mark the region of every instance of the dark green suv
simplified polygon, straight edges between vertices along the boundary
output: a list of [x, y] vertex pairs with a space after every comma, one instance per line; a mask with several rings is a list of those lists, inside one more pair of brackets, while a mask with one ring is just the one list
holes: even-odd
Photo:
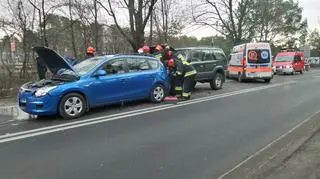
[[[185, 48], [180, 48], [176, 49], [176, 53], [179, 54], [183, 55], [187, 60], [189, 62], [195, 67], [197, 71], [196, 82], [206, 83], [210, 83], [210, 85], [211, 89], [216, 90], [217, 90], [221, 89], [226, 78], [225, 72], [227, 68], [227, 59], [225, 54], [221, 48], [207, 47], [187, 47]], [[196, 84], [195, 82], [194, 87]]]

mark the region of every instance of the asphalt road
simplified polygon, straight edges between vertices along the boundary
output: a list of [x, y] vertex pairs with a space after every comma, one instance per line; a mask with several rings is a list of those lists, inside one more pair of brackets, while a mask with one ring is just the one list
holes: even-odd
[[[275, 77], [274, 81], [269, 85], [257, 82], [249, 82], [240, 84], [234, 81], [228, 81], [223, 90], [216, 92], [209, 91], [207, 87], [199, 85], [193, 102], [177, 105], [167, 105], [138, 113], [134, 112], [119, 116], [115, 120], [89, 124], [88, 120], [97, 121], [103, 119], [102, 116], [135, 110], [143, 110], [148, 107], [156, 107], [145, 103], [133, 104], [125, 109], [119, 110], [115, 107], [95, 109], [88, 115], [80, 120], [84, 126], [76, 126], [75, 121], [69, 121], [53, 118], [38, 120], [31, 119], [17, 122], [13, 119], [8, 128], [0, 124], [0, 159], [1, 163], [0, 172], [0, 178], [11, 179], [41, 179], [45, 178], [60, 179], [81, 178], [140, 179], [144, 178], [187, 179], [215, 178], [227, 171], [245, 158], [271, 142], [320, 109], [320, 70], [302, 75]], [[13, 133], [39, 128], [26, 134], [17, 134], [16, 139]], [[203, 98], [207, 100], [196, 100], [209, 95], [214, 95], [217, 97]], [[4, 136], [10, 132], [12, 136]], [[58, 124], [62, 126], [53, 127]], [[41, 128], [48, 126], [52, 128]]]

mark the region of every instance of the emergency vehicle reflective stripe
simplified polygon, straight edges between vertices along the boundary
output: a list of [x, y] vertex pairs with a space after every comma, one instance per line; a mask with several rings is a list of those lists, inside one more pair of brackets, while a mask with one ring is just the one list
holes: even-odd
[[191, 96], [191, 92], [187, 93], [183, 92], [182, 95], [183, 97], [187, 97]]
[[177, 88], [176, 86], [174, 90], [178, 91], [182, 91], [184, 89], [181, 87], [177, 86]]
[[248, 72], [272, 72], [272, 68], [270, 67], [266, 67], [252, 68], [247, 67], [246, 70]]
[[195, 70], [191, 70], [193, 71], [186, 72], [184, 76], [185, 77], [197, 74], [197, 71]]
[[229, 66], [228, 69], [228, 71], [235, 72], [243, 72], [244, 68], [243, 70], [243, 67], [238, 66], [240, 67], [234, 66]]

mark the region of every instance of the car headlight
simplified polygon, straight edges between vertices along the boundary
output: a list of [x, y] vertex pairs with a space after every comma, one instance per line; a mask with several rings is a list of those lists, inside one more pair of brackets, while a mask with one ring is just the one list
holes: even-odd
[[35, 95], [36, 97], [40, 97], [44, 96], [50, 91], [56, 88], [58, 86], [52, 86], [48, 87], [43, 87], [36, 90]]

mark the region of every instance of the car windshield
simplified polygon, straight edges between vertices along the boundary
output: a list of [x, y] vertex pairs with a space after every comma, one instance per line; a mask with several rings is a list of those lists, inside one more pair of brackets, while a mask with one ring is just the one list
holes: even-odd
[[278, 56], [275, 58], [275, 62], [289, 62], [293, 61], [294, 57], [295, 56]]
[[59, 70], [58, 71], [54, 76], [53, 75], [51, 79], [53, 80], [64, 81], [74, 81], [78, 79], [78, 75], [72, 70], [64, 68], [63, 68]]
[[87, 73], [91, 70], [103, 60], [103, 57], [97, 57], [93, 58], [90, 58], [83, 61], [79, 63], [74, 66], [73, 67], [76, 72], [81, 76]]

